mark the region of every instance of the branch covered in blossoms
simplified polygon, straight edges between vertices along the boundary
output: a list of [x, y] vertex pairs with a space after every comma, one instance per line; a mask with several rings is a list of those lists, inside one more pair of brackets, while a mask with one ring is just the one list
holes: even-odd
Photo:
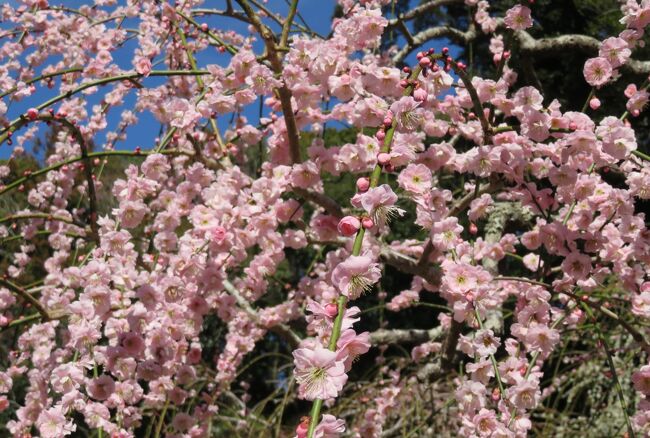
[[[650, 434], [650, 331], [650, 234], [645, 210], [650, 194], [650, 169], [644, 111], [650, 98], [650, 63], [643, 60], [650, 2], [633, 0], [617, 3], [620, 26], [613, 35], [545, 34], [536, 2], [521, 1], [504, 10], [483, 0], [405, 2], [340, 0], [332, 23], [311, 19], [306, 2], [287, 1], [284, 8], [256, 0], [228, 0], [215, 6], [201, 0], [120, 2], [99, 0], [57, 7], [44, 0], [23, 0], [0, 5], [0, 154], [0, 276], [0, 407], [2, 436], [197, 437], [236, 435], [311, 438], [409, 436], [522, 437], [539, 433], [551, 436], [645, 436]], [[570, 68], [580, 74], [580, 102], [568, 101], [536, 74], [533, 59], [558, 58], [554, 81]], [[567, 52], [592, 58], [564, 67]]]

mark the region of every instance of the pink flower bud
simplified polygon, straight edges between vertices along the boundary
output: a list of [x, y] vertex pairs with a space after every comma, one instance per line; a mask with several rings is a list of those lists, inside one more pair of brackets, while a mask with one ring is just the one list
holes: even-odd
[[202, 23], [201, 26], [201, 30], [204, 32], [208, 31], [208, 27], [207, 23]]
[[369, 189], [370, 183], [369, 179], [366, 177], [362, 177], [357, 180], [356, 185], [359, 192], [365, 192]]
[[430, 66], [431, 62], [430, 58], [426, 57], [422, 57], [419, 61], [419, 65], [424, 68], [426, 68]]
[[213, 230], [212, 228], [211, 235], [212, 239], [218, 243], [221, 243], [225, 238], [226, 233], [226, 229], [224, 227], [220, 226], [216, 226]]
[[404, 88], [408, 87], [409, 83], [409, 81], [405, 79], [403, 79], [400, 81], [400, 85], [403, 89]]
[[329, 318], [335, 318], [338, 314], [338, 307], [336, 303], [329, 303], [324, 306], [325, 312]]
[[392, 117], [388, 116], [386, 116], [383, 121], [383, 125], [387, 128], [390, 128], [393, 122], [393, 121]]
[[577, 124], [574, 122], [570, 122], [569, 127], [570, 130], [576, 130], [577, 128]]
[[415, 101], [419, 102], [423, 102], [427, 100], [428, 95], [427, 91], [421, 88], [417, 88], [413, 93], [413, 97]]
[[296, 434], [297, 438], [306, 438], [308, 434], [309, 423], [309, 419], [306, 419], [301, 422], [296, 429]]
[[346, 216], [339, 221], [338, 228], [339, 233], [345, 236], [351, 236], [355, 234], [361, 228], [361, 223], [358, 218], [351, 216]]
[[30, 120], [36, 120], [36, 119], [38, 116], [38, 110], [35, 108], [29, 108], [27, 111], [27, 115]]
[[383, 129], [379, 129], [381, 130], [378, 130], [375, 136], [379, 141], [383, 141], [385, 138], [385, 132]]
[[629, 84], [626, 88], [624, 92], [624, 94], [628, 99], [630, 98], [636, 93], [637, 89], [637, 88], [635, 84]]
[[593, 97], [589, 102], [589, 105], [592, 110], [596, 110], [601, 106], [601, 102], [597, 97]]
[[475, 223], [470, 223], [469, 230], [470, 234], [475, 235], [478, 233], [478, 229]]
[[361, 223], [364, 229], [369, 229], [373, 227], [374, 225], [374, 223], [372, 219], [368, 217], [364, 217], [361, 221]]
[[390, 161], [391, 157], [390, 154], [386, 153], [379, 153], [377, 157], [378, 163], [383, 166], [384, 166], [391, 162]]

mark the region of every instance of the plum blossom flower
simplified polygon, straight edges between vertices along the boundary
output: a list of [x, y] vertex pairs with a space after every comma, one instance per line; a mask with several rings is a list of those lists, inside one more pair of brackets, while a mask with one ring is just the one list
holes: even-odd
[[475, 351], [480, 357], [484, 357], [495, 354], [500, 343], [498, 339], [494, 335], [493, 331], [488, 329], [489, 330], [481, 330], [477, 335], [474, 340]]
[[430, 231], [432, 243], [442, 249], [448, 249], [453, 247], [461, 241], [460, 234], [463, 230], [462, 226], [458, 224], [458, 218], [454, 217], [450, 217], [437, 222], [434, 222]]
[[357, 195], [363, 208], [372, 217], [374, 224], [384, 225], [396, 215], [402, 215], [406, 212], [404, 210], [395, 206], [398, 198], [389, 185], [384, 184], [378, 187], [372, 188], [363, 194]]
[[73, 422], [72, 419], [68, 421], [60, 404], [49, 409], [42, 411], [39, 416], [36, 423], [42, 438], [58, 438], [69, 435], [76, 430], [76, 426]]
[[420, 103], [410, 96], [405, 96], [392, 104], [390, 110], [394, 116], [394, 118], [397, 122], [398, 129], [405, 131], [411, 131], [416, 129], [423, 120], [423, 116], [419, 107]]
[[541, 398], [541, 393], [539, 389], [539, 385], [530, 380], [524, 380], [522, 379], [514, 386], [506, 390], [507, 396], [511, 403], [517, 408], [523, 410], [534, 409]]
[[416, 194], [422, 194], [431, 189], [432, 174], [428, 167], [423, 164], [409, 164], [400, 174], [398, 177], [398, 183], [403, 189]]
[[483, 408], [473, 418], [472, 422], [476, 429], [476, 431], [480, 437], [487, 437], [492, 436], [493, 432], [497, 429], [498, 424], [499, 424], [497, 419], [496, 414], [493, 410], [490, 410]]
[[299, 386], [299, 397], [308, 400], [323, 399], [323, 400], [336, 397], [343, 387], [347, 380], [343, 359], [337, 356], [337, 353], [326, 349], [320, 346], [315, 346], [315, 348], [299, 348], [293, 352], [294, 362], [296, 368], [294, 374]]
[[381, 272], [378, 264], [373, 262], [368, 256], [351, 256], [347, 259], [335, 267], [331, 275], [332, 282], [339, 290], [342, 294], [346, 296], [351, 300], [357, 299], [363, 293], [369, 290], [373, 284], [377, 282], [381, 276]]
[[611, 37], [604, 40], [601, 45], [599, 52], [599, 56], [606, 59], [611, 64], [612, 68], [616, 68], [624, 64], [631, 55], [631, 51], [628, 46], [628, 44], [624, 39], [617, 37]]
[[479, 197], [475, 199], [471, 202], [470, 207], [468, 214], [469, 219], [475, 222], [486, 214], [488, 210], [493, 204], [493, 200], [491, 194], [484, 194]]
[[543, 358], [548, 357], [560, 339], [559, 333], [553, 329], [544, 324], [539, 324], [533, 323], [528, 329], [526, 333], [526, 343], [529, 347], [531, 351], [536, 351], [540, 352]]
[[650, 365], [646, 365], [642, 367], [632, 375], [632, 381], [635, 389], [645, 395], [650, 395]]
[[572, 252], [566, 257], [562, 263], [562, 268], [565, 273], [576, 280], [584, 280], [591, 271], [591, 258], [587, 255], [576, 252]]
[[339, 357], [344, 357], [344, 360], [346, 371], [350, 369], [353, 361], [356, 357], [365, 353], [370, 349], [369, 332], [364, 332], [357, 335], [353, 329], [348, 329], [342, 332], [337, 342], [337, 353]]
[[314, 438], [338, 438], [345, 430], [345, 421], [337, 418], [330, 414], [324, 414], [322, 419], [316, 428], [313, 435]]
[[583, 73], [586, 80], [591, 86], [599, 87], [607, 83], [612, 76], [613, 70], [611, 65], [606, 58], [599, 57], [588, 59], [584, 66]]
[[110, 376], [106, 375], [102, 375], [91, 381], [90, 385], [88, 385], [88, 391], [91, 396], [92, 397], [97, 400], [106, 400], [115, 390], [115, 382]]
[[533, 22], [531, 16], [531, 11], [527, 6], [517, 5], [507, 11], [504, 21], [507, 27], [514, 30], [524, 30], [532, 26]]

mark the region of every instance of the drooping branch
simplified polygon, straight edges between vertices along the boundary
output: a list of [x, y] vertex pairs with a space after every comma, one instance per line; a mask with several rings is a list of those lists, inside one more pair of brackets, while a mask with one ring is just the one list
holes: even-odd
[[[282, 59], [274, 34], [266, 25], [262, 23], [258, 15], [250, 5], [247, 0], [238, 0], [238, 2], [264, 41], [268, 59], [275, 74], [281, 75], [283, 70]], [[297, 163], [301, 162], [300, 145], [300, 139], [293, 108], [291, 101], [292, 96], [290, 91], [284, 83], [276, 90], [280, 101], [287, 131], [291, 161]]]
[[[73, 89], [56, 96], [41, 104], [34, 108], [40, 111], [87, 89], [98, 86], [125, 80], [131, 80], [146, 77], [142, 74], [134, 72], [91, 81], [84, 83]], [[167, 76], [188, 76], [207, 75], [212, 74], [206, 70], [159, 70], [157, 71], [151, 71], [148, 76], [150, 77]], [[22, 116], [13, 120], [4, 128], [0, 132], [0, 145], [6, 141], [11, 135], [11, 134], [30, 121], [26, 117]]]
[[27, 291], [23, 288], [7, 280], [0, 278], [0, 286], [4, 287], [9, 290], [13, 293], [19, 296], [32, 305], [33, 305], [40, 315], [42, 320], [46, 321], [50, 319], [50, 315], [43, 305]]
[[[233, 284], [226, 280], [223, 284], [225, 289], [232, 295], [239, 306], [257, 323], [260, 321], [256, 311], [247, 300], [243, 298], [239, 292]], [[297, 348], [301, 340], [299, 336], [287, 325], [280, 323], [268, 329], [275, 333], [287, 342], [291, 347], [293, 349]]]

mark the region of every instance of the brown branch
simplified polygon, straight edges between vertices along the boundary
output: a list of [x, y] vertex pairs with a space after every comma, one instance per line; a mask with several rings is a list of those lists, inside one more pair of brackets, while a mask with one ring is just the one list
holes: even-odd
[[393, 344], [412, 343], [419, 344], [430, 341], [441, 339], [444, 332], [441, 326], [439, 326], [429, 330], [419, 329], [380, 329], [370, 333], [370, 341], [372, 345], [387, 344]]
[[[273, 33], [267, 26], [262, 23], [258, 15], [249, 4], [247, 0], [238, 0], [238, 2], [264, 41], [268, 58], [270, 62], [272, 69], [277, 75], [281, 75], [283, 69], [282, 62], [282, 58]], [[291, 159], [292, 163], [297, 163], [301, 162], [300, 145], [300, 138], [291, 101], [292, 96], [290, 91], [284, 83], [277, 90], [278, 96], [281, 103], [282, 111], [284, 116]]]
[[324, 208], [327, 213], [338, 218], [343, 217], [343, 212], [339, 203], [325, 194], [307, 190], [305, 189], [294, 187], [292, 190], [302, 198], [313, 203], [318, 205]]
[[280, 41], [280, 47], [283, 48], [287, 47], [287, 43], [290, 30], [295, 16], [297, 11], [298, 0], [292, 0], [287, 16], [283, 24], [282, 29]]
[[[234, 297], [238, 305], [257, 323], [259, 323], [259, 318], [256, 311], [247, 300], [242, 297], [232, 283], [227, 280], [223, 282], [225, 290]], [[301, 341], [300, 337], [288, 326], [281, 323], [267, 329], [275, 333], [286, 341], [290, 346], [293, 349], [297, 348]]]
[[408, 45], [414, 45], [415, 43], [413, 36], [409, 30], [405, 23], [402, 19], [398, 19], [397, 22], [397, 26], [402, 33], [406, 39]]
[[416, 7], [400, 15], [398, 18], [390, 20], [388, 25], [389, 27], [398, 26], [400, 21], [407, 21], [420, 16], [438, 7], [453, 4], [460, 4], [464, 2], [461, 0], [431, 0]]
[[[589, 36], [576, 34], [561, 35], [557, 37], [536, 39], [531, 36], [527, 31], [518, 31], [513, 34], [522, 55], [527, 56], [535, 56], [535, 58], [542, 58], [560, 55], [568, 50], [574, 50], [589, 55], [594, 55], [598, 53], [601, 42], [595, 38]], [[650, 71], [650, 61], [640, 61], [631, 59], [620, 68], [636, 75], [647, 75]]]
[[0, 223], [2, 223], [17, 220], [38, 219], [42, 219], [52, 221], [56, 221], [65, 223], [83, 228], [85, 224], [82, 224], [72, 219], [63, 216], [59, 216], [46, 213], [20, 213], [18, 214], [11, 215], [1, 218], [0, 219]]
[[423, 264], [419, 264], [417, 260], [386, 247], [381, 249], [380, 257], [383, 262], [395, 268], [401, 272], [422, 277], [424, 279], [433, 286], [440, 286], [441, 274], [439, 267], [434, 266], [427, 266]]
[[0, 278], [0, 286], [4, 287], [22, 298], [34, 306], [40, 315], [42, 319], [46, 321], [50, 319], [50, 315], [43, 305], [27, 291], [23, 288], [5, 279]]
[[478, 35], [476, 27], [472, 22], [466, 32], [462, 31], [450, 26], [436, 26], [422, 31], [413, 36], [413, 42], [406, 45], [395, 54], [392, 59], [394, 64], [398, 64], [404, 60], [410, 53], [425, 44], [431, 40], [444, 37], [449, 39], [453, 42], [465, 46], [475, 39]]

